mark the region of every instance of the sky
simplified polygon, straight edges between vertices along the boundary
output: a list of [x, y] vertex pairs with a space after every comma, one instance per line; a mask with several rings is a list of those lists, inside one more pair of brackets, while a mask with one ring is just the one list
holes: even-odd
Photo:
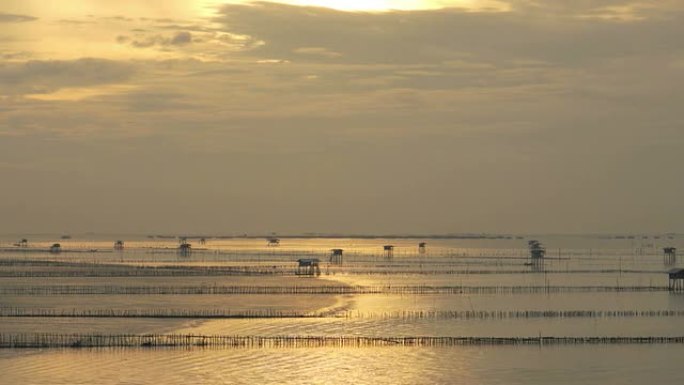
[[180, 233], [207, 234], [306, 233], [439, 234], [450, 233], [565, 233], [684, 232], [684, 112], [684, 2], [677, 0], [526, 0], [358, 1], [324, 0], [278, 2], [149, 0], [1, 0], [0, 5], [0, 233]]

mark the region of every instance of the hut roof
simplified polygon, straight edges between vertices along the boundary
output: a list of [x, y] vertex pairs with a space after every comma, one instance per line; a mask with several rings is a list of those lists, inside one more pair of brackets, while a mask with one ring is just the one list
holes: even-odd
[[668, 271], [669, 276], [671, 279], [676, 278], [684, 279], [684, 268], [675, 268]]
[[298, 262], [300, 266], [309, 266], [319, 264], [320, 260], [317, 258], [310, 258], [306, 259], [298, 259]]

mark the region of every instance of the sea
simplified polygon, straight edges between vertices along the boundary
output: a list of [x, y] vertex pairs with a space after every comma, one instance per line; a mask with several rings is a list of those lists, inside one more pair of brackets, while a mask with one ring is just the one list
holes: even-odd
[[[471, 234], [440, 236], [204, 236], [61, 234], [12, 234], [0, 236], [0, 384], [605, 384], [684, 383], [681, 360], [684, 355], [684, 292], [672, 287], [668, 273], [684, 267], [683, 256], [665, 252], [666, 247], [684, 249], [684, 234], [497, 235]], [[544, 250], [541, 259], [530, 256], [534, 247]]]

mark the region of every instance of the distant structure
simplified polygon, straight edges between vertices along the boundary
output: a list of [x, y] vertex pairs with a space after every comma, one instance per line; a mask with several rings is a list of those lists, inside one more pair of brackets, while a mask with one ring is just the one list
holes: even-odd
[[320, 276], [321, 272], [320, 271], [320, 260], [316, 258], [311, 259], [298, 259], [298, 265], [295, 273], [299, 276]]
[[62, 238], [60, 239], [67, 240], [73, 238], [69, 235], [64, 235], [60, 237]]
[[192, 249], [191, 244], [190, 244], [186, 242], [179, 245], [178, 251], [181, 256], [190, 256]]
[[118, 250], [119, 251], [124, 250], [124, 242], [121, 240], [117, 240], [114, 244], [114, 250]]
[[268, 241], [267, 246], [270, 247], [276, 247], [280, 245], [280, 240], [279, 238], [271, 237], [273, 238], [268, 238]]
[[546, 250], [539, 241], [535, 240], [530, 240], [529, 242], [528, 240], [528, 245], [530, 253], [530, 256], [532, 260], [540, 260], [544, 258], [546, 251]]
[[667, 264], [674, 264], [676, 261], [676, 250], [678, 250], [674, 247], [664, 247], [663, 250], [665, 262]]
[[418, 250], [419, 254], [425, 254], [426, 252], [426, 242], [420, 242], [418, 246]]
[[394, 254], [394, 246], [392, 245], [384, 245], [383, 247], [386, 259], [387, 258], [392, 258]]
[[199, 241], [200, 245], [204, 245], [206, 244], [206, 240], [203, 236]]
[[331, 249], [331, 253], [329, 261], [333, 264], [342, 264], [343, 260], [343, 249]]
[[186, 244], [187, 242], [187, 237], [183, 236], [181, 237], [179, 237], [179, 244]]
[[28, 246], [28, 240], [25, 238], [24, 238], [19, 242], [14, 245], [23, 248], [27, 248]]
[[49, 251], [52, 253], [59, 253], [62, 251], [61, 246], [59, 243], [55, 243], [50, 247]]
[[669, 278], [668, 289], [671, 291], [684, 291], [684, 269], [680, 268], [669, 270], [668, 274]]

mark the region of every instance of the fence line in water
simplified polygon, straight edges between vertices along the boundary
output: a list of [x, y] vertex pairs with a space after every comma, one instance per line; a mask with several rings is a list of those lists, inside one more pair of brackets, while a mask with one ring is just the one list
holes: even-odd
[[[75, 268], [71, 270], [0, 270], [0, 277], [15, 278], [65, 278], [88, 277], [187, 277], [220, 276], [295, 276], [295, 270], [290, 266], [269, 266], [220, 267], [198, 268], [186, 268], [128, 267], [123, 266], [119, 267]], [[410, 269], [363, 269], [332, 266], [326, 270], [326, 274], [385, 275], [475, 275], [562, 274], [660, 274], [660, 271], [607, 269], [599, 270], [542, 270], [538, 271], [526, 270], [432, 270]]]
[[505, 294], [538, 293], [593, 292], [660, 292], [669, 290], [667, 286], [459, 286], [430, 286], [426, 285], [412, 286], [97, 286], [55, 285], [53, 286], [9, 287], [0, 287], [0, 295], [96, 295], [100, 294], [113, 295], [199, 295], [262, 294], [312, 295], [325, 294], [331, 295], [352, 294], [411, 294], [415, 295], [436, 294]]
[[166, 268], [162, 269], [152, 268], [88, 269], [60, 271], [56, 270], [41, 270], [37, 271], [25, 270], [0, 270], [0, 277], [13, 278], [75, 278], [98, 277], [187, 277], [244, 276], [272, 276], [276, 275], [280, 276], [295, 275], [295, 270], [291, 268], [255, 267], [220, 267], [222, 268], [188, 269], [176, 269]]
[[401, 311], [383, 312], [373, 312], [367, 313], [348, 311], [343, 315], [348, 318], [371, 319], [399, 319], [404, 320], [427, 319], [457, 319], [461, 320], [476, 319], [499, 319], [554, 318], [632, 318], [645, 317], [653, 318], [662, 317], [680, 317], [684, 316], [684, 310], [648, 310], [644, 311], [624, 310], [512, 310], [508, 311], [504, 310], [486, 311], [452, 311], [447, 310], [439, 311], [415, 311], [399, 310]]
[[437, 311], [413, 311], [405, 310], [385, 312], [360, 312], [356, 311], [318, 312], [287, 311], [272, 309], [265, 309], [234, 311], [221, 309], [56, 309], [32, 308], [0, 308], [0, 317], [53, 318], [175, 318], [198, 319], [274, 319], [297, 318], [328, 318], [400, 320], [439, 319], [457, 319], [461, 320], [478, 319], [558, 318], [633, 318], [684, 317], [684, 310], [520, 310], [470, 311], [449, 310]]
[[513, 345], [560, 345], [583, 344], [603, 345], [612, 344], [684, 344], [684, 336], [668, 337], [664, 336], [618, 337], [605, 336], [601, 337], [428, 337], [417, 336], [413, 337], [308, 336], [216, 336], [171, 334], [127, 335], [81, 334], [4, 334], [0, 335], [0, 348], [94, 348], [115, 347], [124, 348], [147, 347], [211, 347], [234, 348], [331, 347], [352, 347], [395, 346], [416, 347]]

